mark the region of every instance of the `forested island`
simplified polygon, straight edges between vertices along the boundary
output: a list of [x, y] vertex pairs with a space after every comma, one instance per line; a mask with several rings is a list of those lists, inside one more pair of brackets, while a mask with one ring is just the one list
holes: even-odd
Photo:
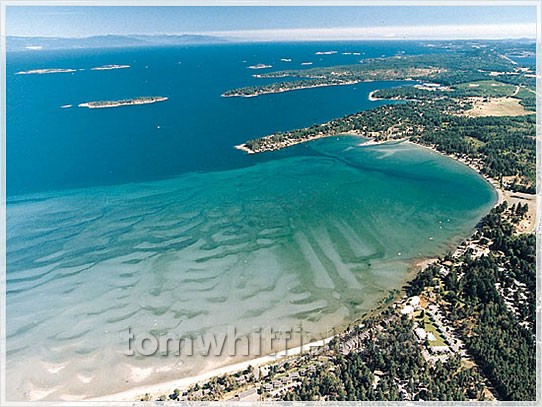
[[80, 107], [84, 107], [92, 109], [99, 108], [109, 108], [125, 106], [131, 106], [136, 105], [149, 104], [168, 100], [168, 97], [156, 96], [151, 97], [139, 97], [131, 99], [116, 100], [110, 101], [95, 101], [82, 103], [77, 106]]

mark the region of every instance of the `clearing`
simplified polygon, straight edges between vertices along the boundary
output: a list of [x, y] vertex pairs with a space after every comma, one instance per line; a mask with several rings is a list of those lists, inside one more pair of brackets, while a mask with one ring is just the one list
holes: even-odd
[[487, 99], [482, 97], [468, 98], [473, 104], [473, 108], [464, 112], [465, 115], [472, 117], [501, 116], [520, 116], [532, 114], [535, 112], [528, 111], [521, 105], [519, 99], [510, 97], [502, 97]]

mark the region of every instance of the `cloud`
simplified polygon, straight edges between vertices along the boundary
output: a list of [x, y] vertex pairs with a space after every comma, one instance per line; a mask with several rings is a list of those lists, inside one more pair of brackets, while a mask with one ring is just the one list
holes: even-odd
[[536, 23], [523, 23], [522, 24], [448, 25], [369, 27], [310, 28], [306, 29], [272, 29], [206, 32], [206, 34], [221, 36], [239, 40], [275, 41], [280, 40], [309, 41], [328, 40], [360, 40], [383, 39], [443, 39], [447, 40], [456, 39], [493, 39], [516, 38], [536, 38]]

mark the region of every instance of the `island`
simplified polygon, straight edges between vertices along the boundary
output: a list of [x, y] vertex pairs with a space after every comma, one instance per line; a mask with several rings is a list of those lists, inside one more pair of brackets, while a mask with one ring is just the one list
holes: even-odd
[[133, 106], [138, 105], [149, 104], [166, 101], [169, 98], [161, 96], [153, 96], [151, 97], [148, 96], [144, 97], [139, 97], [131, 99], [116, 100], [108, 101], [94, 101], [82, 103], [77, 106], [82, 107], [93, 109], [100, 108], [111, 108], [125, 106]]
[[270, 68], [273, 66], [269, 65], [261, 64], [255, 64], [257, 65], [253, 65], [246, 67], [249, 69], [255, 69], [253, 70], [264, 69]]
[[25, 71], [21, 71], [14, 73], [17, 75], [41, 74], [65, 73], [76, 72], [76, 70], [75, 69], [53, 68], [49, 68], [45, 69], [38, 69]]
[[130, 65], [102, 65], [104, 66], [94, 67], [90, 69], [99, 71], [106, 70], [125, 69], [130, 68]]

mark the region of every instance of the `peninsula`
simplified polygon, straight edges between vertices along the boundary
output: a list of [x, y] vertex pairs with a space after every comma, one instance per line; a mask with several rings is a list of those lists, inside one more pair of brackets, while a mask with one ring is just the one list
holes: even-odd
[[[280, 93], [297, 90], [321, 87], [337, 86], [346, 85], [350, 85], [358, 83], [357, 81], [336, 79], [337, 80], [329, 80], [325, 82], [313, 81], [309, 82], [301, 81], [294, 85], [286, 85], [283, 83], [274, 84], [266, 86], [264, 89], [252, 88], [241, 88], [226, 92], [221, 95], [223, 97], [255, 97], [263, 94]], [[263, 77], [260, 75], [254, 75], [254, 77]]]
[[[380, 142], [407, 138], [412, 142], [435, 149], [469, 164], [485, 175], [495, 179], [497, 184], [515, 191], [531, 193], [535, 192], [535, 80], [529, 76], [530, 70], [517, 66], [495, 51], [482, 51], [484, 59], [480, 59], [480, 50], [470, 51], [451, 60], [445, 55], [381, 58], [367, 61], [357, 77], [344, 73], [352, 68], [338, 67], [319, 68], [306, 71], [279, 71], [261, 75], [265, 77], [299, 77], [309, 75], [309, 79], [238, 89], [226, 92], [223, 96], [242, 96], [247, 97], [319, 86], [330, 86], [353, 83], [366, 78], [369, 71], [380, 80], [393, 78], [397, 80], [418, 79], [426, 82], [413, 85], [379, 90], [369, 94], [370, 100], [395, 100], [403, 103], [382, 106], [300, 129], [276, 133], [249, 141], [235, 147], [248, 153], [259, 153], [272, 151], [321, 138], [344, 135], [357, 135]], [[390, 68], [385, 71], [381, 68], [388, 63]], [[448, 61], [451, 65], [445, 68], [444, 61]]]
[[273, 79], [290, 77], [296, 79], [291, 81], [283, 81], [257, 86], [249, 86], [225, 91], [222, 96], [258, 96], [263, 94], [310, 88], [320, 86], [348, 85], [366, 81], [416, 80], [446, 86], [498, 77], [499, 81], [514, 84], [524, 83], [534, 88], [536, 78], [527, 76], [534, 73], [521, 68], [500, 53], [489, 49], [475, 49], [466, 49], [461, 53], [429, 54], [409, 56], [402, 55], [390, 57], [366, 59], [357, 64], [313, 68], [298, 70], [287, 70], [264, 73], [257, 76], [259, 78]]
[[82, 107], [93, 109], [100, 108], [111, 108], [125, 106], [132, 106], [137, 105], [150, 104], [165, 101], [169, 99], [167, 97], [157, 96], [153, 96], [151, 97], [139, 97], [131, 99], [116, 100], [108, 101], [94, 101], [82, 103], [77, 106]]

